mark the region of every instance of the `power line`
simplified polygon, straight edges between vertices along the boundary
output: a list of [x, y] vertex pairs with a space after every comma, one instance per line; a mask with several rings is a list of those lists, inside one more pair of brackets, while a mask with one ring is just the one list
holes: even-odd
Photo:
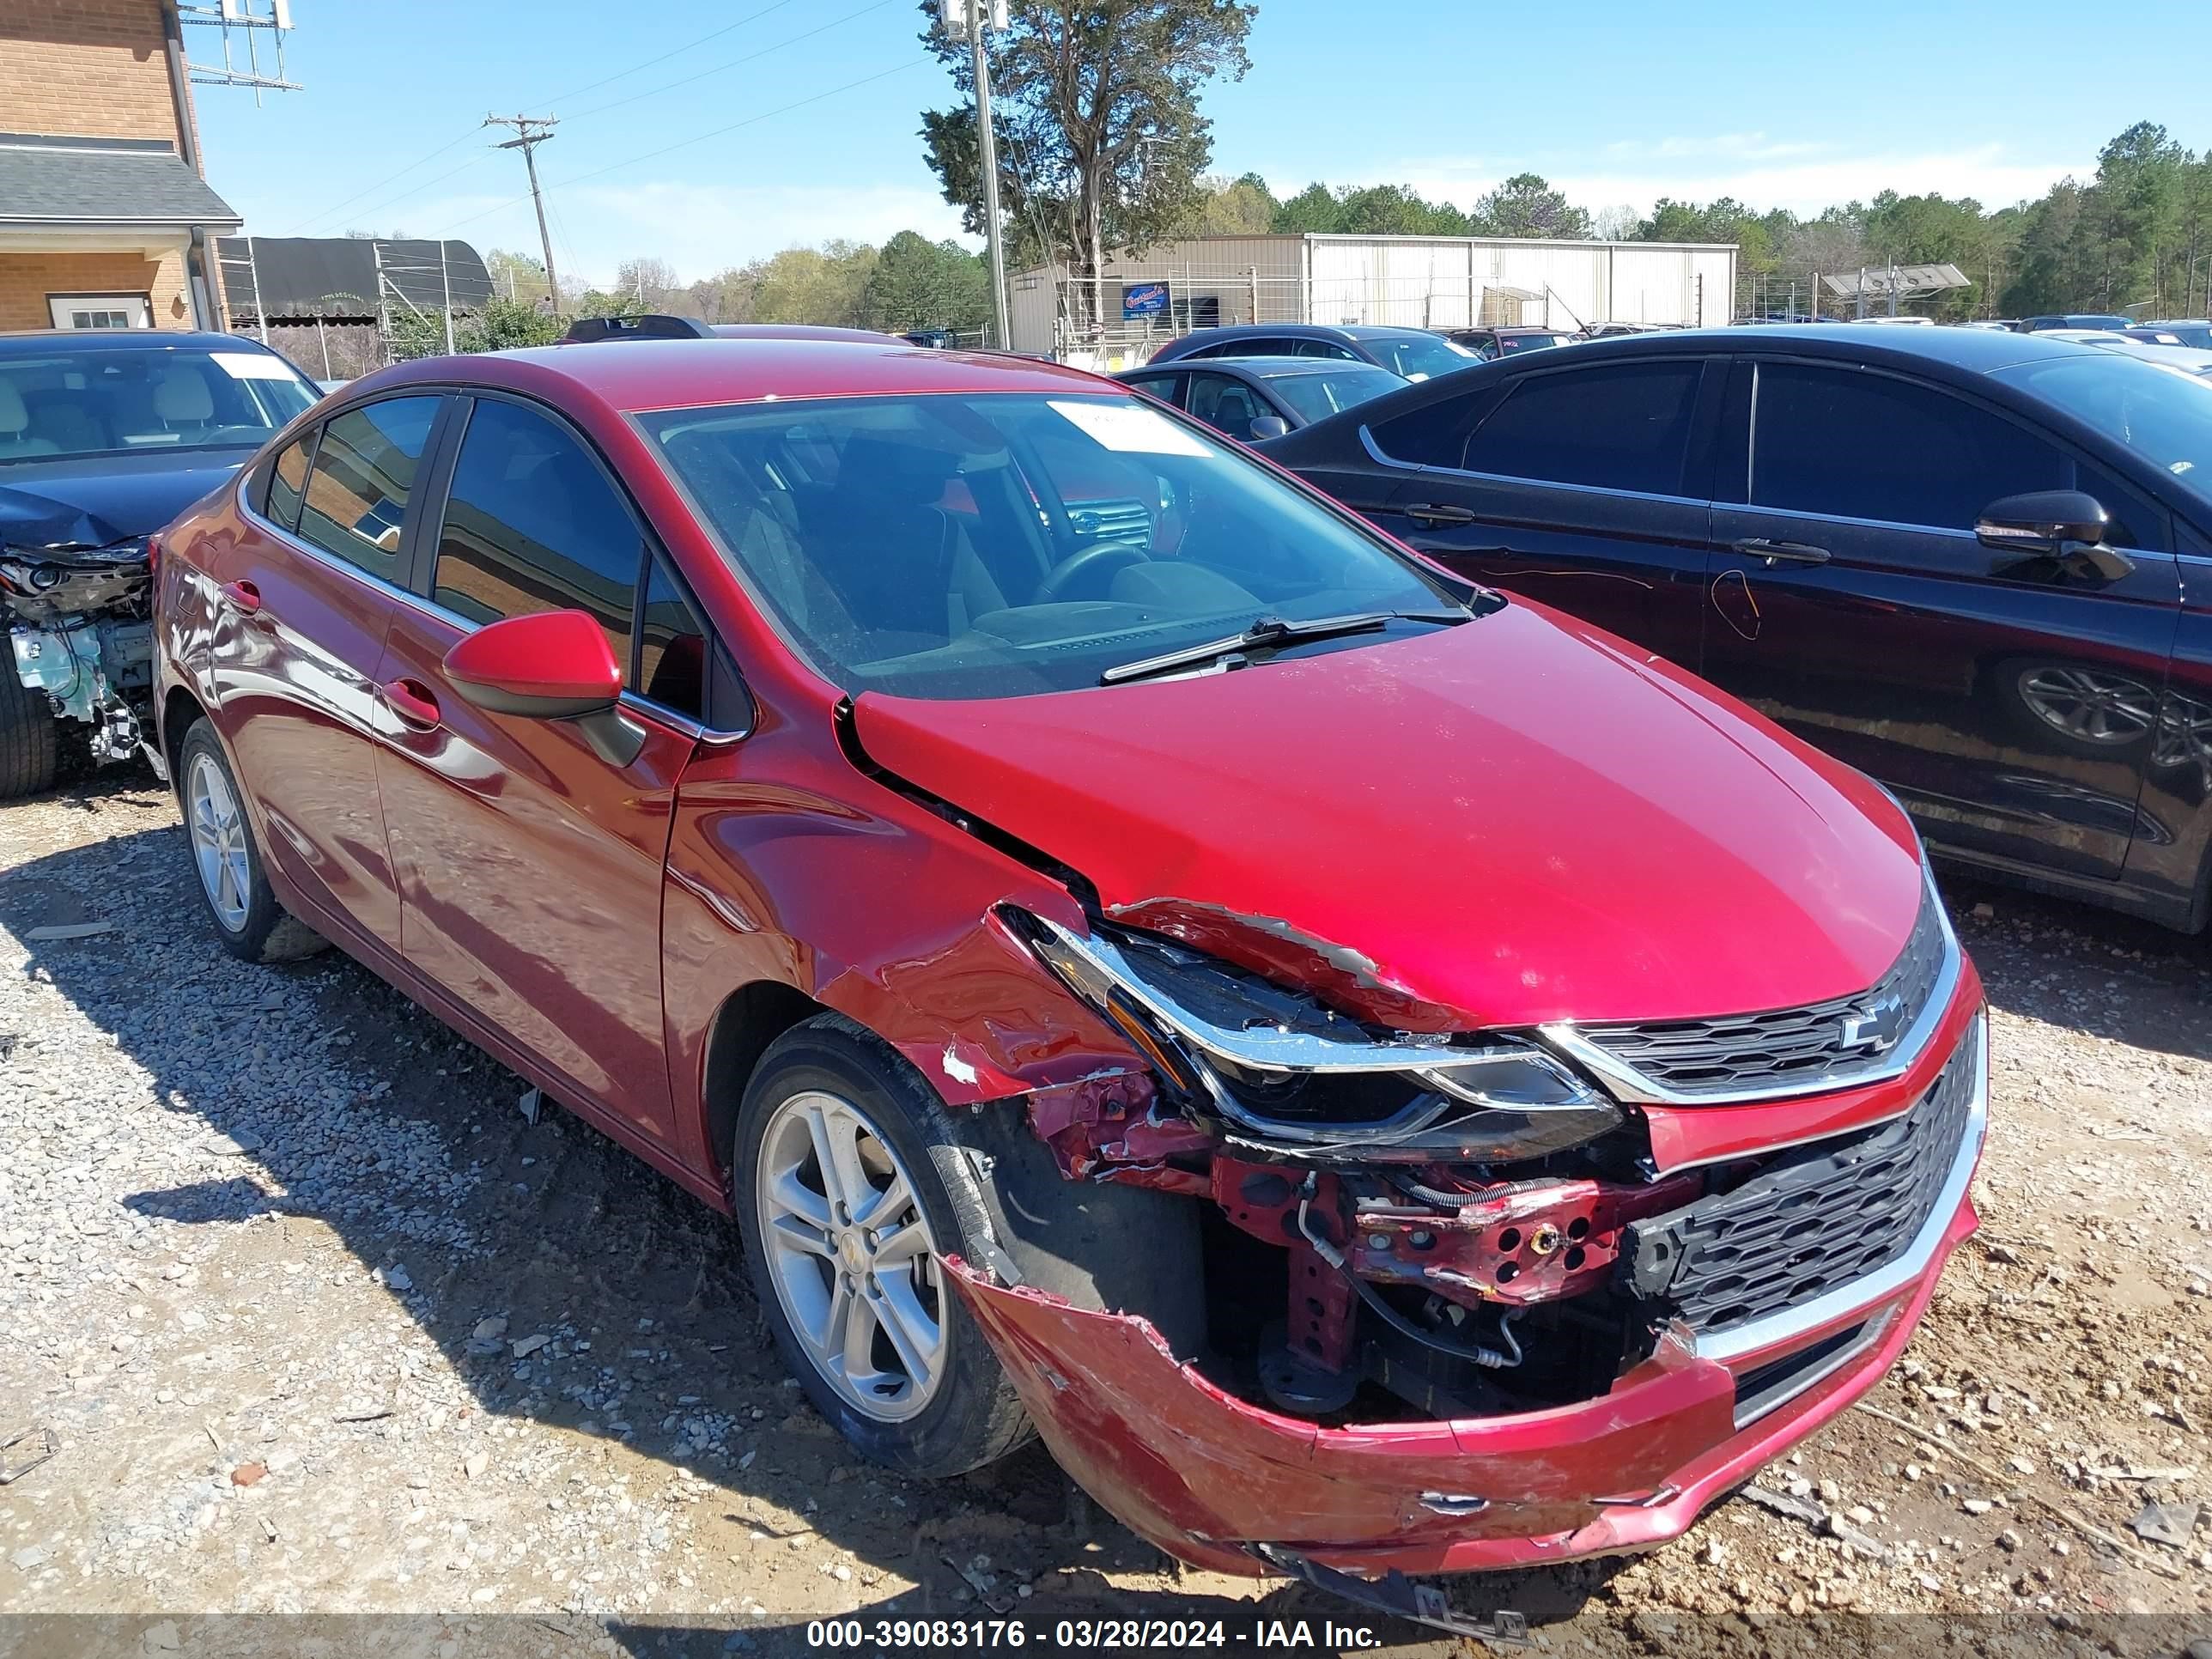
[[[793, 3], [795, 0], [776, 0], [771, 4], [736, 21], [583, 86], [537, 101], [548, 106], [599, 88], [699, 46]], [[321, 223], [363, 197], [383, 189], [421, 167], [473, 138], [482, 129], [478, 127], [469, 131], [424, 154], [415, 161], [301, 222], [289, 234], [301, 234], [309, 227]], [[402, 201], [416, 191], [410, 191], [391, 199]], [[453, 175], [450, 173], [440, 176], [441, 179]]]
[[687, 52], [793, 3], [795, 0], [776, 0], [774, 3], [737, 21], [601, 79], [541, 101], [550, 104], [593, 90]]
[[[562, 188], [569, 187], [726, 134], [827, 100], [857, 88], [923, 66], [921, 60], [911, 60], [793, 102], [568, 179], [554, 181]], [[447, 224], [438, 234], [441, 235], [529, 199], [527, 196], [519, 196]]]
[[892, 0], [875, 0], [874, 3], [773, 45], [691, 75], [579, 112], [568, 118], [572, 120], [581, 119], [679, 88], [752, 62], [796, 44], [815, 37], [872, 12], [884, 9]]

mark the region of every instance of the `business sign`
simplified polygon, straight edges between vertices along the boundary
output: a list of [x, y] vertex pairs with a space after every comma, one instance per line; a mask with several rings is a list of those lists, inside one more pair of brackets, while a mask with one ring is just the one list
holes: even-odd
[[1170, 289], [1165, 283], [1125, 285], [1121, 297], [1124, 319], [1149, 317], [1164, 313], [1169, 310]]

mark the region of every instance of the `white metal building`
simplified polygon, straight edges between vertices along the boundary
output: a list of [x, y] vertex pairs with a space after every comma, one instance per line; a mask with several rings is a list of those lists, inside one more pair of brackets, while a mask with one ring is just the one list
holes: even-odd
[[1731, 320], [1737, 250], [1733, 245], [1522, 240], [1504, 238], [1273, 234], [1203, 237], [1158, 245], [1140, 257], [1114, 258], [1096, 288], [1058, 264], [1025, 271], [1010, 279], [1012, 347], [1113, 368], [1140, 363], [1159, 345], [1192, 328], [1254, 322], [1399, 325], [1438, 328], [1520, 322], [1569, 328], [1606, 321], [1717, 325]]

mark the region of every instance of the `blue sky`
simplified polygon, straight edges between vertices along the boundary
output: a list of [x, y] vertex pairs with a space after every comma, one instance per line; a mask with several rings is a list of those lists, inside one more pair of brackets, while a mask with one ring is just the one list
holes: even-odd
[[[1465, 0], [1265, 0], [1250, 41], [1253, 72], [1207, 94], [1219, 172], [1261, 171], [1282, 195], [1308, 183], [1404, 182], [1461, 204], [1513, 172], [1539, 171], [1592, 210], [1724, 193], [1802, 211], [1890, 186], [2009, 202], [2093, 168], [2097, 147], [2133, 119], [2159, 120], [2193, 149], [2212, 145], [2202, 82], [2212, 52], [2212, 8], [2161, 3], [2130, 9], [2112, 27], [2154, 46], [2132, 47], [2049, 0], [1981, 7], [1865, 3], [1845, 11], [1787, 4], [1732, 12], [1587, 0], [1567, 14], [1503, 11]], [[560, 115], [559, 135], [538, 151], [562, 272], [605, 283], [623, 257], [659, 256], [688, 280], [787, 246], [841, 235], [876, 241], [901, 228], [957, 234], [915, 138], [919, 111], [948, 101], [950, 81], [919, 45], [915, 0], [659, 0], [650, 7], [582, 0], [294, 0], [287, 70], [305, 90], [264, 96], [209, 85], [196, 89], [210, 179], [260, 235], [323, 234], [356, 228], [459, 236], [481, 246], [536, 247], [520, 162], [473, 128], [488, 112]], [[208, 31], [191, 30], [196, 58], [217, 51]], [[2081, 44], [2100, 61], [2081, 66], [2059, 41]]]

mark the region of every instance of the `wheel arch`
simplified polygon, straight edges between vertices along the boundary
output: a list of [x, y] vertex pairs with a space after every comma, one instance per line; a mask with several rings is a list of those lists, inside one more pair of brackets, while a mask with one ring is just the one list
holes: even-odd
[[168, 771], [173, 790], [180, 792], [182, 787], [179, 776], [179, 760], [184, 737], [197, 720], [209, 716], [206, 708], [191, 690], [182, 685], [172, 685], [161, 704], [158, 732], [162, 760]]
[[711, 1020], [702, 1079], [704, 1140], [717, 1183], [727, 1199], [736, 1123], [745, 1089], [764, 1052], [783, 1032], [829, 1009], [827, 1006], [793, 985], [775, 979], [759, 979], [738, 986], [724, 998]]

